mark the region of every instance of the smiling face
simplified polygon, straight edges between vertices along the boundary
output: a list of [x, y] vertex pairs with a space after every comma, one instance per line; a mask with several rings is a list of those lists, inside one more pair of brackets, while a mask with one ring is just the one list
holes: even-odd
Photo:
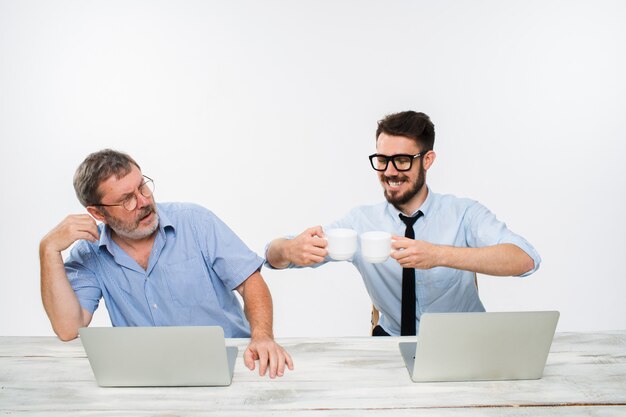
[[145, 180], [137, 166], [133, 166], [130, 172], [120, 179], [113, 175], [101, 183], [98, 188], [101, 204], [119, 204], [126, 199], [134, 195], [137, 200], [137, 207], [130, 212], [121, 206], [93, 208], [90, 213], [99, 220], [105, 223], [120, 237], [131, 240], [140, 240], [150, 237], [157, 230], [159, 221], [153, 196], [146, 197], [138, 191]]
[[[389, 162], [386, 170], [377, 173], [384, 190], [384, 195], [388, 202], [399, 210], [410, 214], [419, 207], [426, 197], [428, 191], [425, 187], [426, 172], [434, 160], [435, 152], [431, 151], [415, 159], [414, 158], [410, 171], [397, 171], [393, 163]], [[423, 151], [415, 140], [404, 136], [395, 136], [382, 132], [377, 139], [377, 153], [382, 155], [389, 156], [401, 154], [415, 155]]]

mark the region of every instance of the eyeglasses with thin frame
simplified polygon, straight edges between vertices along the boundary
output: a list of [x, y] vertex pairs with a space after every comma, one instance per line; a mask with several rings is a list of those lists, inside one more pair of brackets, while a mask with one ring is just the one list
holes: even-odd
[[[126, 210], [130, 212], [136, 209], [138, 204], [137, 195], [136, 191], [132, 194], [127, 197], [118, 204], [92, 204], [92, 206], [103, 207], [110, 207], [121, 206]], [[145, 180], [138, 188], [139, 193], [146, 198], [150, 198], [153, 194], [155, 186], [153, 180], [147, 176], [143, 175]]]
[[421, 156], [425, 155], [428, 151], [423, 151], [414, 155], [406, 154], [398, 154], [390, 156], [379, 154], [373, 154], [369, 156], [369, 158], [372, 168], [377, 171], [382, 172], [386, 170], [390, 161], [398, 172], [409, 171], [412, 167], [413, 160]]

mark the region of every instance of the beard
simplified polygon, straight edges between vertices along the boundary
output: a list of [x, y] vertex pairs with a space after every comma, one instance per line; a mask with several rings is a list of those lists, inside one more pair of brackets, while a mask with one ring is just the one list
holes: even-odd
[[[138, 211], [134, 220], [124, 221], [110, 215], [108, 212], [104, 211], [104, 215], [107, 224], [115, 233], [121, 237], [132, 240], [138, 240], [146, 238], [152, 235], [157, 229], [159, 224], [159, 220], [155, 205], [151, 204]], [[142, 220], [152, 213], [155, 214], [153, 222], [146, 226], [141, 226], [140, 224]]]
[[[389, 193], [388, 190], [384, 189], [384, 196], [388, 202], [401, 212], [401, 206], [402, 206], [408, 203], [418, 194], [425, 184], [425, 169], [424, 171], [420, 165], [418, 175], [414, 182], [411, 184], [410, 188], [403, 193], [397, 192]], [[399, 181], [409, 179], [405, 175], [387, 176], [383, 175], [380, 182], [393, 181]]]

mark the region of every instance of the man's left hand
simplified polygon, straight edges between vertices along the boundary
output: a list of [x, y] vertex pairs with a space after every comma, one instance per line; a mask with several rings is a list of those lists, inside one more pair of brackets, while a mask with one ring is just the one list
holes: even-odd
[[291, 357], [284, 348], [276, 343], [271, 337], [266, 336], [262, 337], [253, 337], [250, 343], [244, 353], [244, 364], [251, 370], [255, 370], [255, 361], [259, 360], [259, 375], [264, 376], [268, 370], [270, 378], [280, 377], [284, 375], [285, 364], [290, 371], [294, 369]]
[[438, 266], [437, 259], [438, 252], [437, 249], [439, 247], [428, 242], [420, 240], [415, 240], [399, 236], [392, 236], [392, 247], [393, 251], [391, 257], [397, 260], [400, 265], [405, 268], [429, 269]]

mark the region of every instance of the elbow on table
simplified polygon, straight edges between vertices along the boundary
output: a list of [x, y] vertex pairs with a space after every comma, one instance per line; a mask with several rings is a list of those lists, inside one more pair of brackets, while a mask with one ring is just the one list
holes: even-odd
[[73, 340], [77, 338], [78, 336], [78, 329], [76, 328], [66, 328], [62, 329], [58, 328], [53, 328], [54, 331], [57, 336], [60, 340], [65, 342]]

